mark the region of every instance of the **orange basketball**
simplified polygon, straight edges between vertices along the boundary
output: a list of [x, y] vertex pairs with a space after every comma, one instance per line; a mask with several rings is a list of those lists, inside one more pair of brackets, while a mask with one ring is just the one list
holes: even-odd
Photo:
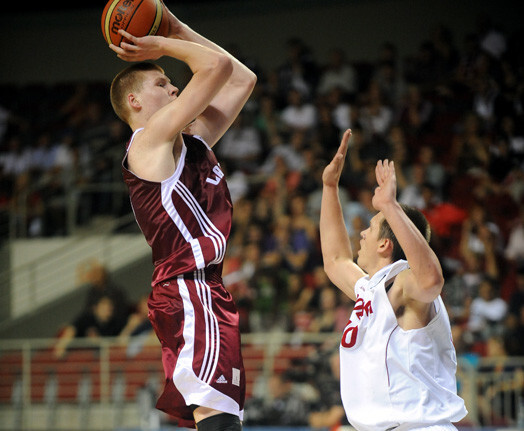
[[161, 0], [109, 0], [103, 11], [101, 19], [101, 26], [104, 37], [108, 44], [112, 44], [119, 46], [123, 38], [118, 32], [119, 29], [123, 29], [133, 35], [139, 37], [155, 34], [165, 36], [167, 35], [168, 22], [164, 6]]

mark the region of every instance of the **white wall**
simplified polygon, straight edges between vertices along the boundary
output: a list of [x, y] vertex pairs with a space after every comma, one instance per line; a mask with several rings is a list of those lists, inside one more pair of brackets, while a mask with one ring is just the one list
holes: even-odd
[[[10, 244], [11, 266], [12, 270], [10, 304], [11, 317], [19, 317], [76, 289], [79, 285], [77, 277], [79, 264], [95, 260], [101, 261], [110, 272], [114, 271], [151, 254], [150, 248], [141, 234], [124, 234], [120, 235], [91, 235], [87, 237], [51, 238], [16, 240]], [[147, 293], [149, 285], [145, 285], [142, 289]]]

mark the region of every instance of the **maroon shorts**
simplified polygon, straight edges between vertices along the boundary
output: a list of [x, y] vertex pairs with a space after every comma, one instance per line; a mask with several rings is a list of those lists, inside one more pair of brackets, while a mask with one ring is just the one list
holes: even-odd
[[164, 390], [157, 403], [156, 407], [179, 420], [179, 425], [185, 427], [195, 427], [191, 405], [203, 406], [239, 416], [242, 421], [245, 395], [245, 376], [241, 351], [239, 327], [239, 316], [231, 295], [218, 280], [206, 279], [204, 270], [197, 270], [192, 274], [161, 282], [154, 286], [149, 298], [149, 317], [162, 346], [162, 359], [166, 380]]

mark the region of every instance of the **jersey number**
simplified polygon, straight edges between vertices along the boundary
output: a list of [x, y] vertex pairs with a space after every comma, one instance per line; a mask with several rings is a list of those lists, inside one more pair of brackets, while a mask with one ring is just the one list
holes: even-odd
[[342, 346], [346, 348], [350, 348], [354, 346], [355, 345], [358, 332], [358, 326], [348, 326], [352, 323], [349, 319], [348, 325], [345, 330], [341, 341]]
[[373, 313], [371, 305], [371, 301], [366, 302], [361, 298], [359, 297], [356, 302], [354, 307], [353, 312], [351, 317], [355, 316], [357, 320], [355, 324], [352, 325], [352, 320], [350, 319], [344, 331], [343, 336], [341, 342], [342, 346], [346, 348], [351, 348], [356, 344], [358, 331], [358, 326], [362, 319], [364, 315], [368, 316]]
[[205, 181], [214, 185], [217, 185], [223, 177], [224, 175], [219, 166], [220, 165], [215, 165], [213, 168], [213, 172], [215, 173], [216, 177], [214, 178], [210, 178], [208, 177]]

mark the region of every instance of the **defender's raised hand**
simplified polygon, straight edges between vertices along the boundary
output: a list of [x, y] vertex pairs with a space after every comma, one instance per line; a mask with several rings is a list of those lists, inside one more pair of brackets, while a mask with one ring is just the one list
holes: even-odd
[[323, 172], [322, 179], [324, 185], [329, 186], [337, 186], [340, 178], [348, 148], [348, 142], [351, 136], [351, 130], [349, 129], [345, 131], [345, 132], [342, 138], [341, 143], [334, 157], [328, 166], [327, 165]]
[[375, 170], [378, 187], [375, 189], [372, 201], [373, 207], [378, 211], [382, 211], [385, 206], [396, 201], [396, 193], [397, 189], [394, 162], [386, 160], [378, 160]]

